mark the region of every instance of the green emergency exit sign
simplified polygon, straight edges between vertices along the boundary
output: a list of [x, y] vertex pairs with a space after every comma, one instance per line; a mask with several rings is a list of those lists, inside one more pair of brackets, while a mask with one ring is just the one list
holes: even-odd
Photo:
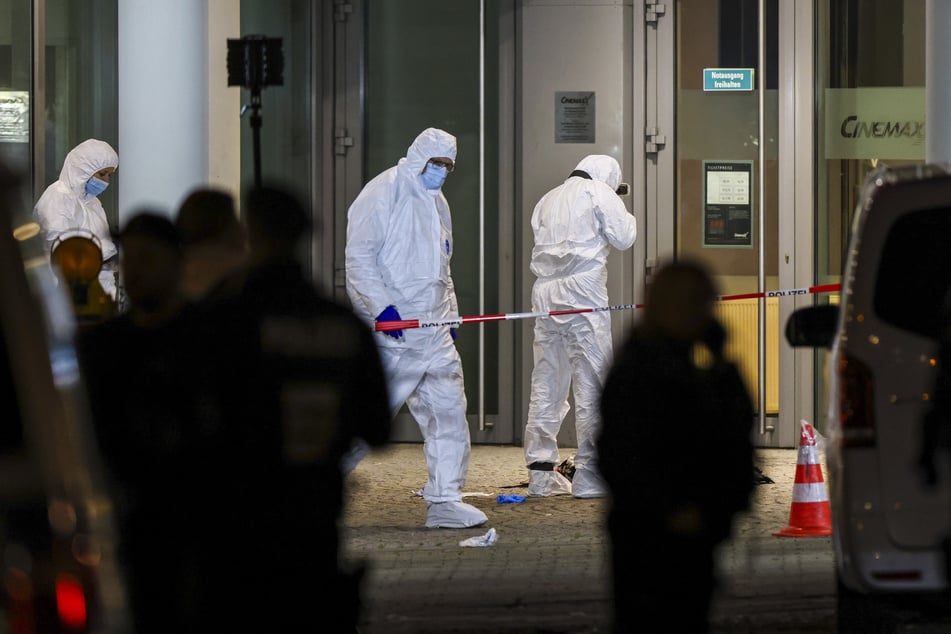
[[752, 91], [753, 87], [754, 69], [746, 68], [705, 68], [703, 71], [703, 87], [704, 91]]

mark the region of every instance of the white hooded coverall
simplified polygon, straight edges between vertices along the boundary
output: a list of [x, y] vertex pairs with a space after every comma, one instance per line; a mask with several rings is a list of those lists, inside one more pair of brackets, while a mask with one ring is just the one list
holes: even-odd
[[[346, 247], [346, 280], [348, 295], [355, 311], [371, 325], [386, 307], [393, 305], [404, 319], [441, 320], [460, 317], [450, 270], [452, 250], [452, 229], [449, 205], [441, 189], [427, 190], [419, 177], [431, 157], [456, 158], [456, 137], [431, 127], [420, 133], [397, 164], [381, 173], [367, 184], [349, 208]], [[376, 336], [389, 387], [390, 406], [394, 417], [405, 402], [422, 432], [429, 476], [422, 495], [429, 502], [460, 502], [470, 456], [470, 440], [461, 360], [447, 327], [405, 329], [400, 341], [380, 331]]]
[[[75, 231], [89, 232], [98, 239], [104, 264], [116, 255], [117, 249], [113, 241], [105, 212], [98, 198], [87, 193], [84, 186], [94, 174], [107, 167], [118, 168], [118, 157], [116, 152], [108, 143], [95, 139], [88, 139], [75, 147], [67, 154], [58, 180], [52, 183], [44, 192], [34, 206], [33, 214], [45, 235], [49, 254], [55, 242], [64, 234]], [[114, 301], [116, 297], [115, 261], [100, 269], [98, 278], [103, 289]]]
[[[575, 168], [589, 175], [590, 179], [573, 175], [543, 196], [534, 209], [531, 221], [534, 239], [530, 268], [536, 278], [532, 292], [532, 312], [608, 306], [606, 261], [611, 247], [622, 250], [632, 247], [636, 237], [636, 220], [615, 192], [620, 181], [620, 166], [614, 158], [604, 155], [588, 155]], [[613, 357], [610, 312], [602, 311], [536, 318], [534, 328], [534, 364], [524, 446], [527, 464], [557, 464], [559, 459], [557, 435], [569, 408], [568, 400], [569, 388], [573, 389], [577, 443], [571, 493], [576, 497], [601, 497], [607, 492], [598, 472], [595, 445], [600, 420], [599, 401], [605, 376]], [[553, 494], [529, 490], [532, 495]]]

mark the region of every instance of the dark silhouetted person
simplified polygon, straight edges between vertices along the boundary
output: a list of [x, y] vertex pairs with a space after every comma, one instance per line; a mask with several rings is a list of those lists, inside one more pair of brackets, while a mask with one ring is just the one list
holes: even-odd
[[725, 336], [712, 311], [718, 293], [709, 275], [702, 266], [687, 262], [664, 266], [649, 286], [642, 316], [630, 333], [608, 374], [601, 402], [603, 425], [598, 441], [601, 471], [612, 492], [607, 521], [610, 543], [616, 632], [640, 631], [645, 623], [663, 623], [665, 631], [699, 633], [709, 631], [709, 611], [716, 582], [715, 547], [730, 536], [734, 515], [748, 507], [754, 484], [751, 434], [754, 417], [753, 405], [736, 367], [721, 356]]
[[141, 212], [130, 219], [117, 238], [121, 247], [121, 269], [129, 302], [127, 312], [84, 331], [79, 338], [79, 355], [85, 374], [96, 431], [105, 464], [116, 487], [120, 535], [120, 555], [128, 572], [132, 610], [137, 633], [185, 631], [194, 620], [201, 585], [203, 548], [209, 542], [217, 516], [207, 472], [216, 477], [215, 456], [220, 449], [221, 419], [216, 397], [207, 380], [209, 367], [200, 351], [196, 315], [180, 292], [182, 253], [178, 232], [170, 219], [159, 213]]
[[175, 219], [175, 223], [181, 234], [184, 251], [184, 261], [182, 279], [182, 291], [189, 300], [198, 301], [211, 291], [227, 276], [235, 272], [246, 262], [247, 250], [245, 231], [238, 217], [233, 196], [226, 191], [210, 187], [202, 187], [191, 191], [181, 204]]
[[250, 249], [249, 267], [226, 281], [207, 305], [218, 348], [213, 354], [219, 361], [218, 376], [231, 395], [226, 399], [227, 418], [244, 436], [248, 461], [240, 477], [243, 505], [234, 521], [244, 530], [246, 553], [241, 555], [253, 576], [233, 607], [238, 624], [262, 631], [355, 631], [359, 608], [359, 574], [346, 568], [339, 555], [339, 529], [344, 503], [344, 481], [341, 458], [357, 439], [371, 447], [380, 447], [389, 440], [391, 418], [383, 369], [371, 330], [350, 309], [324, 296], [305, 275], [296, 254], [310, 234], [311, 220], [304, 206], [289, 190], [273, 187], [255, 187], [248, 192], [243, 207]]

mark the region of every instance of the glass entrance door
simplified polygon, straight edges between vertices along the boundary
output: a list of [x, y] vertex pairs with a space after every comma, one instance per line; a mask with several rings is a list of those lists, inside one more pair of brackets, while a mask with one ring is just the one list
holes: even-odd
[[[499, 32], [501, 16], [514, 15], [507, 2], [474, 0], [438, 2], [367, 0], [363, 3], [365, 65], [363, 69], [362, 134], [359, 151], [350, 156], [361, 161], [362, 184], [398, 162], [419, 132], [429, 127], [441, 128], [457, 137], [456, 169], [443, 187], [453, 218], [454, 247], [452, 273], [461, 316], [500, 313], [500, 217], [511, 218], [511, 206], [500, 199], [499, 66]], [[459, 329], [456, 345], [462, 358], [473, 442], [509, 442], [514, 437], [509, 416], [507, 429], [498, 429], [501, 386], [510, 391], [512, 362], [500, 363], [500, 331], [506, 324], [465, 324]], [[406, 412], [397, 419], [394, 440], [412, 441], [422, 439], [415, 423]], [[357, 191], [349, 192], [347, 204], [356, 196]]]
[[[778, 17], [776, 0], [766, 2], [765, 68], [760, 67], [758, 1], [752, 0], [681, 0], [677, 3], [676, 182], [676, 251], [678, 259], [687, 258], [703, 261], [713, 272], [723, 295], [747, 294], [778, 289], [778, 97], [777, 93]], [[771, 429], [779, 409], [778, 298], [721, 300], [717, 313], [728, 332], [727, 354], [737, 362], [757, 407], [766, 414], [766, 430]], [[765, 364], [760, 354], [760, 311], [765, 309]], [[764, 82], [766, 90], [763, 106], [764, 134], [760, 137], [760, 87]]]
[[[676, 194], [673, 247], [678, 257], [697, 257], [712, 267], [724, 294], [771, 292], [839, 282], [852, 215], [865, 176], [878, 166], [924, 162], [925, 0], [780, 3], [773, 0], [678, 0], [670, 72], [676, 79]], [[765, 446], [784, 446], [800, 417], [819, 421], [824, 403], [824, 353], [804, 361], [781, 340], [783, 320], [793, 306], [791, 297], [721, 302], [721, 317], [729, 325], [732, 355], [738, 362], [763, 416], [760, 439]], [[751, 92], [743, 86], [717, 86], [710, 83], [714, 71], [736, 69], [741, 73], [729, 81], [742, 83], [744, 69], [754, 72]], [[835, 292], [795, 299], [795, 305], [838, 301]], [[729, 226], [746, 214], [747, 199], [751, 208], [750, 236]], [[758, 51], [759, 5], [765, 6], [765, 49]], [[754, 319], [756, 303], [766, 306], [761, 334]], [[761, 111], [757, 93], [762, 81], [766, 88]], [[807, 398], [802, 385], [814, 385]], [[765, 133], [758, 134], [761, 114]]]

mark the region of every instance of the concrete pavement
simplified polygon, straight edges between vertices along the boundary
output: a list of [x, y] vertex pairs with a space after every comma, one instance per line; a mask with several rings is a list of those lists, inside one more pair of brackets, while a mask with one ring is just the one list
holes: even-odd
[[[520, 504], [497, 504], [498, 494], [527, 495], [527, 474], [521, 447], [473, 445], [465, 499], [488, 514], [488, 524], [470, 530], [425, 529], [426, 503], [415, 494], [427, 480], [421, 444], [396, 444], [366, 457], [351, 474], [343, 537], [345, 558], [368, 562], [362, 633], [482, 632], [569, 633], [610, 632], [610, 595], [605, 533], [601, 527], [607, 500], [582, 500], [569, 497], [531, 498]], [[757, 449], [757, 465], [774, 483], [757, 485], [752, 510], [737, 519], [733, 538], [719, 553], [723, 584], [712, 615], [716, 632], [835, 632], [833, 552], [830, 537], [783, 538], [771, 535], [788, 524], [798, 451], [794, 449]], [[486, 533], [490, 527], [495, 529], [499, 540], [492, 547], [462, 548], [459, 541]], [[574, 453], [572, 449], [562, 449], [562, 458]]]

